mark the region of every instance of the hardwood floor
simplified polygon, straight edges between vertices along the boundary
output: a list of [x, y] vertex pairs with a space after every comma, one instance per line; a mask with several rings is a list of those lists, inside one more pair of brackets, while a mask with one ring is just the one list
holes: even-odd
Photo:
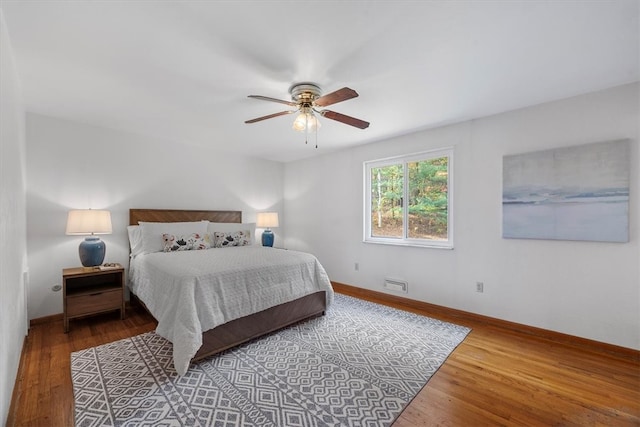
[[14, 393], [13, 411], [9, 414], [7, 426], [52, 427], [73, 426], [73, 394], [70, 369], [70, 353], [79, 350], [137, 335], [155, 329], [155, 320], [140, 307], [127, 307], [127, 319], [120, 320], [119, 311], [92, 317], [70, 321], [70, 331], [65, 335], [62, 317], [57, 321], [32, 325], [26, 340], [21, 361], [21, 369], [18, 376]]
[[[640, 426], [640, 364], [637, 353], [617, 354], [570, 343], [564, 343], [471, 319], [466, 319], [440, 311], [430, 311], [408, 307], [410, 311], [472, 327], [472, 331], [395, 422], [394, 427], [421, 426], [476, 426], [491, 425], [516, 426]], [[139, 307], [128, 308], [126, 320], [121, 321], [116, 313], [72, 321], [70, 333], [64, 335], [62, 320], [32, 326], [26, 341], [12, 406], [8, 421], [8, 426], [73, 426], [73, 397], [70, 373], [70, 352], [110, 342], [155, 329], [154, 320]], [[408, 308], [395, 303], [386, 303], [397, 308]], [[367, 297], [374, 302], [383, 302], [374, 297]]]

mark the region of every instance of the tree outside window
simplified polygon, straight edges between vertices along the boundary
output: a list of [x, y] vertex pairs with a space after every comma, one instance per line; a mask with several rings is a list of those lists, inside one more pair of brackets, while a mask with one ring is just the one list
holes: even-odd
[[410, 155], [397, 158], [365, 162], [366, 189], [365, 218], [366, 227], [365, 234], [365, 242], [421, 246], [452, 247], [451, 230], [451, 193], [452, 149]]

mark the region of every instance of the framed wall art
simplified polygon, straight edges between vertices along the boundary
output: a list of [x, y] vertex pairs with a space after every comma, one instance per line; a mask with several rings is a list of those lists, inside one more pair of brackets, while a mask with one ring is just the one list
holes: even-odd
[[630, 140], [619, 140], [566, 147], [523, 154], [503, 156], [503, 238], [511, 238], [615, 242], [629, 242], [629, 206]]

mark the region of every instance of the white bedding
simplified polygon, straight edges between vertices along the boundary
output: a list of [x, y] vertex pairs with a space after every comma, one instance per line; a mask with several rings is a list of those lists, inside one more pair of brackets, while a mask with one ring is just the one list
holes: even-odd
[[173, 343], [174, 363], [177, 372], [182, 376], [188, 369], [190, 361], [202, 344], [202, 332], [230, 321], [301, 297], [319, 291], [326, 291], [328, 308], [333, 299], [333, 291], [328, 277], [323, 267], [313, 255], [301, 252], [254, 246], [163, 253], [159, 252], [137, 256], [131, 259], [129, 276], [131, 289], [144, 303], [159, 323], [156, 332]]

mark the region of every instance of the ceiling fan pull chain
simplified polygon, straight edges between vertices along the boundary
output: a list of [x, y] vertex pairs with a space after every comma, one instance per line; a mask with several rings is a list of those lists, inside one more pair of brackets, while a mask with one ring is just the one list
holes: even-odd
[[317, 144], [318, 136], [318, 126], [316, 122], [315, 133], [315, 147], [317, 150], [318, 146], [318, 142]]

